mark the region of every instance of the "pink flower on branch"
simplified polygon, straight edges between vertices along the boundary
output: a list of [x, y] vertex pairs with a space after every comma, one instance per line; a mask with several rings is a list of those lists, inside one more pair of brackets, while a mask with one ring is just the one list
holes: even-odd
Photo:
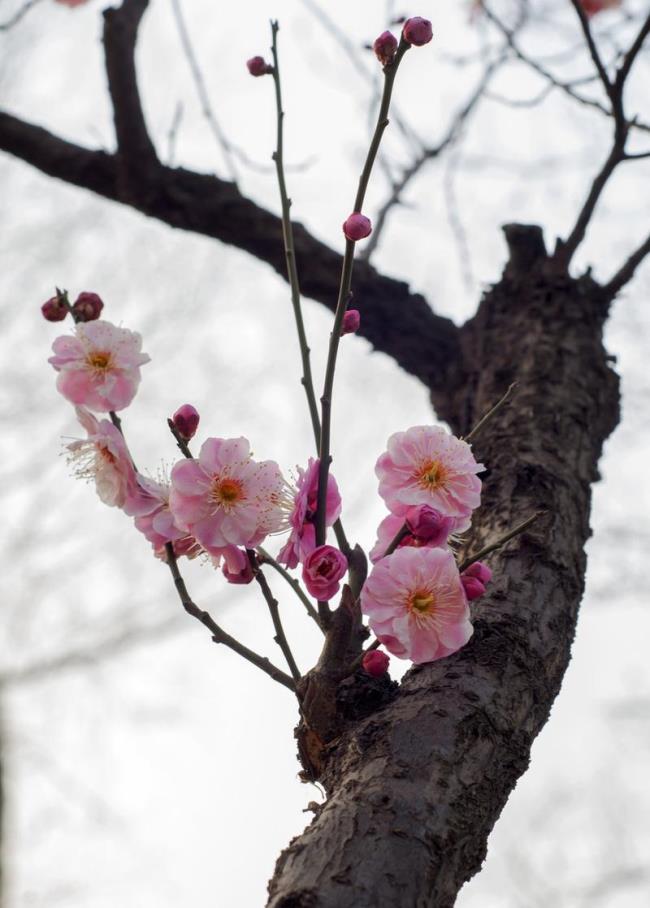
[[445, 517], [438, 511], [425, 505], [409, 507], [404, 516], [389, 514], [380, 524], [377, 531], [377, 541], [369, 554], [370, 560], [374, 563], [383, 557], [394, 538], [406, 523], [409, 531], [399, 543], [398, 548], [406, 546], [415, 547], [427, 546], [438, 547], [445, 546], [450, 535], [456, 532], [462, 532], [469, 527], [469, 519]]
[[[317, 505], [318, 479], [320, 460], [309, 458], [307, 469], [298, 468], [298, 479], [288, 520], [291, 528], [291, 532], [288, 540], [278, 555], [278, 561], [290, 568], [294, 568], [306, 558], [316, 547], [315, 520]], [[328, 478], [326, 504], [326, 526], [332, 526], [341, 514], [341, 497], [334, 477], [330, 474]]]
[[198, 459], [186, 459], [174, 465], [171, 476], [170, 508], [176, 522], [188, 530], [210, 554], [228, 545], [257, 546], [270, 533], [280, 531], [286, 523], [283, 501], [285, 482], [277, 464], [272, 461], [257, 462], [252, 459], [248, 440], [241, 437], [234, 439], [209, 438], [202, 445]]
[[131, 489], [124, 506], [125, 513], [135, 518], [134, 523], [136, 527], [152, 545], [155, 555], [166, 562], [165, 544], [172, 542], [176, 556], [186, 555], [190, 559], [200, 554], [202, 550], [196, 539], [176, 523], [169, 506], [169, 501], [171, 488], [168, 480], [157, 481], [138, 474], [136, 489]]
[[438, 548], [405, 548], [397, 550], [374, 566], [361, 592], [361, 611], [368, 617], [370, 628], [385, 647], [396, 656], [409, 659], [418, 664], [436, 660], [456, 651], [466, 644], [473, 632], [467, 602], [454, 556], [449, 550]]
[[323, 545], [314, 549], [305, 560], [303, 567], [303, 579], [310, 594], [319, 601], [327, 601], [335, 596], [340, 586], [340, 581], [347, 571], [348, 563], [346, 557], [335, 547], [328, 545]]
[[74, 467], [75, 475], [88, 481], [94, 481], [99, 498], [108, 506], [123, 507], [129, 496], [134, 493], [137, 487], [136, 473], [124, 439], [119, 431], [109, 420], [103, 419], [99, 421], [84, 407], [76, 407], [76, 414], [88, 437], [84, 440], [76, 440], [67, 445], [69, 455], [68, 460]]
[[480, 503], [481, 482], [477, 475], [485, 466], [476, 462], [467, 443], [451, 435], [443, 428], [431, 426], [418, 426], [394, 434], [388, 439], [387, 451], [378, 458], [375, 470], [379, 480], [379, 493], [393, 514], [405, 516], [411, 505], [428, 505], [448, 517], [467, 518]]
[[101, 412], [121, 410], [130, 404], [134, 397], [140, 382], [140, 366], [150, 361], [150, 356], [141, 352], [141, 336], [137, 333], [121, 328], [103, 320], [96, 320], [75, 326], [75, 335], [61, 336], [55, 339], [53, 346], [54, 355], [48, 360], [59, 374], [57, 378], [57, 388], [69, 402]]

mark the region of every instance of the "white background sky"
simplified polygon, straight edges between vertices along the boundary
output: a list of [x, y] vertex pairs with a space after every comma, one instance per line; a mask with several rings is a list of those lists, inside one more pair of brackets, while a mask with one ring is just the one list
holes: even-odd
[[[158, 629], [149, 643], [26, 683], [6, 685], [1, 704], [6, 743], [8, 908], [139, 906], [261, 906], [276, 855], [305, 824], [303, 809], [319, 792], [298, 782], [292, 730], [296, 717], [291, 695], [211, 643], [207, 633], [179, 613], [169, 576], [122, 514], [101, 505], [90, 488], [73, 480], [60, 452], [60, 437], [80, 434], [70, 408], [56, 393], [47, 355], [59, 328], [40, 319], [39, 305], [58, 285], [102, 294], [107, 318], [141, 332], [152, 363], [144, 367], [141, 391], [123, 418], [136, 462], [153, 471], [176, 456], [164, 419], [185, 400], [199, 407], [204, 436], [247, 435], [258, 457], [275, 459], [287, 470], [312, 453], [286, 285], [270, 269], [241, 252], [177, 231], [45, 177], [4, 155], [0, 157], [0, 369], [3, 584], [2, 660], [4, 674], [70, 649], [95, 650], [98, 642], [148, 623]], [[648, 761], [650, 757], [647, 580], [650, 490], [647, 466], [650, 382], [647, 375], [649, 270], [647, 265], [615, 308], [606, 336], [623, 378], [623, 423], [608, 443], [594, 502], [587, 588], [572, 664], [550, 721], [534, 747], [532, 762], [492, 835], [486, 869], [460, 894], [460, 908], [532, 908], [536, 906], [642, 908], [650, 901]], [[394, 213], [375, 263], [424, 293], [437, 310], [460, 323], [473, 313], [482, 288], [498, 278], [506, 253], [498, 225], [515, 220], [543, 223], [548, 243], [568, 228], [609, 137], [600, 116], [552, 96], [541, 109], [513, 108], [489, 100], [472, 121], [455, 164], [433, 164], [407, 195], [409, 204]], [[251, 80], [242, 62], [269, 45], [268, 17], [280, 18], [288, 160], [310, 165], [288, 175], [295, 217], [338, 249], [368, 137], [372, 84], [363, 79], [305, 2], [282, 0], [224, 4], [185, 0], [184, 10], [217, 115], [230, 139], [258, 162], [269, 162], [275, 136], [271, 80]], [[83, 145], [114, 147], [102, 60], [100, 3], [72, 11], [43, 0], [17, 28], [0, 37], [1, 106]], [[382, 513], [372, 466], [391, 432], [433, 419], [424, 389], [360, 338], [347, 338], [342, 346], [334, 413], [334, 471], [343, 492], [346, 528], [369, 548]], [[424, 139], [434, 142], [479, 75], [475, 66], [450, 66], [449, 58], [475, 51], [478, 37], [460, 0], [423, 1], [416, 10], [371, 0], [330, 1], [326, 9], [356, 49], [384, 29], [390, 10], [430, 16], [437, 35], [432, 46], [408, 54], [395, 89], [398, 108]], [[161, 157], [167, 156], [167, 134], [178, 103], [184, 104], [174, 161], [224, 175], [224, 161], [203, 120], [167, 0], [154, 0], [143, 24], [137, 61], [148, 122]], [[648, 161], [622, 171], [607, 192], [575, 268], [594, 264], [597, 276], [607, 277], [648, 232]], [[186, 570], [192, 593], [232, 632], [275, 657], [267, 612], [253, 589], [228, 587], [209, 567], [193, 564]], [[548, 56], [579, 41], [568, 0], [538, 0], [527, 46]], [[317, 639], [297, 603], [274, 582], [301, 667], [315, 658]], [[319, 377], [332, 316], [321, 306], [307, 301], [305, 313]], [[522, 66], [510, 66], [493, 86], [503, 96], [528, 99], [542, 87]], [[274, 177], [240, 167], [242, 189], [261, 203], [278, 210]], [[450, 184], [471, 252], [471, 275], [462, 267], [449, 216]], [[408, 162], [409, 151], [392, 128], [385, 147], [392, 162]], [[387, 188], [377, 170], [366, 208], [371, 217]], [[564, 73], [585, 74], [590, 64], [577, 53]], [[630, 101], [640, 109], [648, 96], [639, 80]], [[361, 67], [376, 73], [372, 59], [360, 53]], [[608, 14], [595, 27], [608, 28], [617, 20]], [[0, 0], [0, 20], [14, 7]], [[632, 11], [648, 5], [627, 0]]]

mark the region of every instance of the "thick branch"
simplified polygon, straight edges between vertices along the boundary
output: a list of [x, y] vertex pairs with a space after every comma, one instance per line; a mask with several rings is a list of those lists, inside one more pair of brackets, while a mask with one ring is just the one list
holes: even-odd
[[[41, 128], [0, 111], [0, 148], [23, 160], [47, 174], [134, 208], [171, 226], [209, 236], [241, 249], [270, 265], [284, 278], [286, 271], [281, 219], [244, 196], [230, 183], [205, 174], [153, 164], [157, 193], [135, 199], [123, 193], [118, 180], [118, 163], [115, 155], [89, 150], [61, 139]], [[459, 359], [459, 333], [451, 320], [435, 316], [422, 296], [411, 293], [405, 283], [379, 274], [371, 265], [358, 262], [353, 285], [355, 305], [362, 315], [360, 332], [379, 350], [393, 357], [404, 370], [418, 377], [429, 387], [442, 388], [460, 379], [452, 372]], [[335, 309], [342, 257], [310, 234], [302, 225], [293, 222], [296, 257], [302, 276], [302, 290], [305, 295]]]

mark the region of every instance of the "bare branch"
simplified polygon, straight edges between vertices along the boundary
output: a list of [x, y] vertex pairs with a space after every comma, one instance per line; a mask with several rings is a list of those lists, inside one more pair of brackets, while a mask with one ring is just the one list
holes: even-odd
[[279, 645], [291, 672], [294, 681], [299, 681], [302, 676], [291, 650], [281, 621], [278, 602], [274, 597], [266, 579], [260, 567], [254, 550], [247, 550], [247, 556], [252, 567], [255, 579], [259, 586], [269, 609], [275, 632], [274, 640]]
[[638, 267], [650, 253], [650, 234], [645, 241], [626, 261], [623, 265], [603, 288], [604, 292], [609, 299], [613, 299], [627, 283], [631, 281]]
[[27, 0], [9, 19], [1, 23], [0, 24], [0, 31], [8, 31], [20, 22], [29, 11], [41, 1], [39, 0]]

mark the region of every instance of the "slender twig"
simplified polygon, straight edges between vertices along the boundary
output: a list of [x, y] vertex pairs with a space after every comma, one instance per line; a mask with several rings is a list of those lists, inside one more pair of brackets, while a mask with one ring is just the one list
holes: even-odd
[[275, 90], [277, 121], [277, 143], [273, 158], [275, 163], [282, 207], [282, 228], [287, 270], [291, 293], [291, 299], [298, 336], [303, 372], [301, 382], [305, 390], [317, 451], [320, 445], [320, 423], [310, 364], [310, 349], [308, 343], [302, 314], [299, 282], [295, 254], [293, 231], [290, 214], [291, 200], [288, 196], [284, 172], [283, 133], [284, 111], [282, 105], [281, 85], [277, 44], [278, 21], [271, 21], [272, 36], [273, 76]]
[[22, 18], [41, 0], [27, 0], [11, 17], [0, 24], [0, 31], [8, 31], [22, 20]]
[[626, 261], [620, 269], [615, 274], [608, 283], [603, 286], [603, 291], [610, 300], [632, 279], [638, 267], [650, 253], [650, 234], [645, 241]]
[[479, 432], [484, 425], [496, 414], [509, 399], [517, 384], [515, 381], [509, 387], [501, 399], [489, 410], [484, 414], [478, 422], [463, 440], [467, 443], [470, 443]]
[[488, 554], [500, 548], [510, 540], [524, 531], [541, 516], [547, 512], [541, 511], [536, 513], [507, 533], [492, 543], [486, 546], [478, 552], [468, 557], [460, 564], [459, 570], [462, 574], [468, 567]]
[[348, 676], [355, 673], [361, 666], [364, 658], [367, 654], [377, 649], [382, 645], [380, 639], [375, 639], [372, 643], [368, 645], [349, 667], [344, 676]]
[[210, 632], [215, 643], [223, 644], [267, 674], [274, 680], [291, 690], [295, 692], [295, 684], [291, 677], [271, 663], [269, 659], [256, 653], [225, 632], [206, 611], [202, 610], [192, 601], [178, 567], [172, 543], [166, 543], [165, 547], [168, 565], [181, 602], [186, 612], [204, 625]]
[[179, 433], [171, 418], [167, 418], [167, 424], [171, 433], [176, 441], [178, 447], [186, 458], [192, 459], [193, 457], [186, 440]]
[[266, 579], [260, 567], [254, 550], [248, 549], [246, 551], [256, 581], [260, 587], [264, 598], [268, 606], [275, 632], [274, 639], [281, 649], [294, 680], [300, 680], [301, 675], [294, 658], [281, 621], [278, 602], [274, 597]]
[[238, 175], [233, 156], [233, 149], [215, 115], [209, 96], [203, 75], [192, 44], [179, 0], [172, 0], [172, 8], [179, 36], [191, 73], [204, 117], [224, 157], [232, 182], [237, 185]]
[[384, 553], [383, 558], [387, 557], [394, 552], [403, 540], [410, 532], [410, 530], [406, 522], [405, 522], [398, 531], [391, 541]]
[[608, 96], [611, 98], [613, 86], [599, 52], [594, 39], [588, 19], [583, 6], [580, 0], [570, 0], [580, 21], [580, 24], [593, 62], [595, 66], [600, 79]]
[[320, 623], [318, 613], [296, 578], [292, 577], [290, 573], [281, 565], [262, 547], [258, 546], [256, 550], [261, 564], [269, 564], [290, 586], [303, 604], [308, 614], [322, 630]]
[[[342, 323], [349, 300], [355, 245], [354, 241], [346, 240], [337, 305], [330, 341], [324, 385], [321, 400], [321, 436], [318, 499], [316, 518], [316, 545], [325, 544], [326, 534], [326, 500], [329, 469], [331, 460], [330, 446], [331, 413], [333, 384]], [[410, 45], [402, 38], [393, 62], [384, 68], [384, 88], [375, 129], [360, 178], [353, 208], [354, 212], [361, 212], [371, 172], [384, 131], [388, 123], [388, 113], [394, 80], [400, 63]], [[319, 614], [329, 613], [329, 606], [319, 604]]]

